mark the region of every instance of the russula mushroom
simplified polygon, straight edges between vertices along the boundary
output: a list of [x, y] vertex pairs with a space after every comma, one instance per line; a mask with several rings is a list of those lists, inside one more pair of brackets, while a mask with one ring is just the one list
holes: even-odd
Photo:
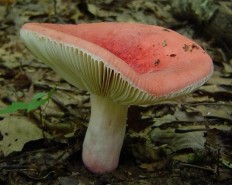
[[38, 58], [53, 69], [72, 85], [90, 92], [91, 108], [91, 115], [87, 131], [83, 145], [82, 157], [85, 165], [90, 171], [100, 174], [111, 172], [117, 167], [125, 133], [128, 105], [138, 105], [153, 104], [159, 101], [165, 100], [189, 93], [205, 83], [211, 77], [213, 70], [213, 66], [212, 61], [208, 54], [196, 43], [189, 39], [169, 29], [156, 26], [132, 23], [96, 23], [73, 25], [52, 24], [44, 23], [27, 23], [21, 29], [20, 34], [26, 45], [34, 54]]

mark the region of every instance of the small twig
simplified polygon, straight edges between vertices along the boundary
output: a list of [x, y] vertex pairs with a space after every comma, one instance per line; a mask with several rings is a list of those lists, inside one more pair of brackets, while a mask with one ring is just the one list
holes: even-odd
[[50, 175], [55, 173], [55, 171], [49, 171], [51, 172], [46, 172], [48, 173], [42, 176], [37, 175], [39, 176], [34, 176], [27, 173], [22, 173], [25, 175], [29, 178], [33, 180], [40, 180], [47, 179]]
[[196, 165], [182, 163], [180, 165], [184, 167], [194, 168], [203, 170], [208, 171], [214, 173], [215, 173], [215, 170], [211, 168], [207, 167], [204, 167]]
[[208, 130], [204, 128], [192, 129], [186, 129], [176, 128], [175, 131], [175, 133], [182, 133], [195, 132], [202, 131], [206, 131]]
[[218, 148], [217, 151], [217, 159], [216, 172], [217, 176], [221, 175], [219, 174], [220, 172], [219, 167], [220, 169], [219, 165], [220, 163], [221, 151], [220, 153], [220, 148]]
[[57, 8], [56, 10], [57, 1], [55, 0], [53, 0], [53, 4], [54, 12], [55, 16], [57, 13]]

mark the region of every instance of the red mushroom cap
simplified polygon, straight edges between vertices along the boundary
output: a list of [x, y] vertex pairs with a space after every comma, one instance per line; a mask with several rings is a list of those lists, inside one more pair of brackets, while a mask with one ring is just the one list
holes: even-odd
[[[161, 100], [175, 97], [181, 94], [185, 94], [197, 88], [206, 82], [212, 74], [213, 70], [213, 66], [212, 61], [208, 54], [196, 43], [189, 39], [169, 29], [157, 26], [132, 23], [97, 23], [73, 25], [28, 23], [21, 30], [21, 35], [25, 42], [36, 55], [59, 73], [68, 81], [76, 86], [102, 96], [107, 96], [110, 100], [124, 104], [149, 104]], [[78, 62], [83, 60], [83, 64]]]

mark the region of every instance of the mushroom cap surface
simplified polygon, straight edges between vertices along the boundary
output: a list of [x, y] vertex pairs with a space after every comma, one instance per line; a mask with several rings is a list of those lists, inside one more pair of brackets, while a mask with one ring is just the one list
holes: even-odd
[[52, 68], [66, 80], [73, 85], [98, 95], [107, 97], [108, 99], [119, 103], [128, 105], [149, 104], [159, 101], [176, 97], [180, 95], [189, 93], [205, 83], [211, 76], [213, 72], [213, 64], [209, 55], [196, 43], [172, 30], [157, 26], [134, 23], [116, 23], [105, 22], [101, 23], [94, 23], [74, 25], [64, 24], [34, 23], [28, 23], [23, 26], [20, 32], [22, 38], [28, 47], [39, 59]]

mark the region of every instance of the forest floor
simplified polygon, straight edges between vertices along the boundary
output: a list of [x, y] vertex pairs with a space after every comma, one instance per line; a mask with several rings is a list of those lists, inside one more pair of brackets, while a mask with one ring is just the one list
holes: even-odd
[[[181, 185], [193, 185], [232, 184], [232, 57], [231, 52], [227, 48], [232, 46], [219, 45], [214, 38], [203, 35], [199, 26], [190, 21], [181, 21], [175, 18], [170, 10], [171, 5], [162, 1], [128, 0], [91, 1], [75, 0], [62, 1], [34, 0], [22, 0], [14, 1], [0, 0], [0, 109], [10, 105], [14, 102], [28, 102], [33, 106], [32, 98], [41, 93], [51, 93], [50, 101], [33, 111], [26, 111], [21, 107], [17, 107], [10, 113], [0, 114], [0, 185], [82, 185], [102, 185], [107, 184], [116, 185], [150, 185], [154, 184]], [[82, 144], [90, 114], [89, 94], [70, 85], [48, 67], [37, 60], [25, 46], [19, 36], [19, 31], [22, 25], [27, 22], [38, 22], [69, 23], [76, 24], [86, 22], [100, 22], [98, 21], [136, 22], [159, 25], [172, 29], [196, 41], [209, 53], [214, 62], [215, 69], [213, 77], [203, 86], [193, 93], [176, 100], [159, 103], [149, 106], [131, 106], [129, 110], [127, 132], [118, 167], [114, 172], [103, 175], [95, 175], [86, 170], [81, 159], [81, 152]]]

